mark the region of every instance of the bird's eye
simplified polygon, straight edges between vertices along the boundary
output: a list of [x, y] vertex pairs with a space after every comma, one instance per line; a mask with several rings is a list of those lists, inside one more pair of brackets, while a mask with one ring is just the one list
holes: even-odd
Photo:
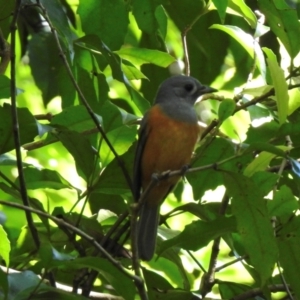
[[184, 86], [184, 87], [187, 92], [191, 92], [193, 90], [194, 86], [192, 83], [189, 83]]

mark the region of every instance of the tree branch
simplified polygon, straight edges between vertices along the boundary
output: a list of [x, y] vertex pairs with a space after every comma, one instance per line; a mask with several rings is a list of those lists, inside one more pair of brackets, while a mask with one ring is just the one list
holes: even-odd
[[[21, 0], [16, 0], [16, 3], [12, 21], [10, 26], [11, 34], [11, 58], [10, 56], [11, 64], [11, 82], [10, 86], [11, 94], [11, 110], [12, 118], [13, 134], [15, 146], [16, 156], [17, 162], [17, 166], [19, 177], [20, 192], [24, 206], [28, 207], [30, 206], [28, 198], [25, 179], [23, 171], [21, 148], [20, 134], [19, 129], [19, 123], [17, 110], [16, 97], [16, 59], [15, 55], [16, 41], [17, 20], [20, 12], [21, 6]], [[38, 249], [40, 245], [40, 242], [38, 234], [34, 224], [32, 216], [30, 210], [25, 210], [26, 217], [28, 226], [35, 244], [36, 249]]]

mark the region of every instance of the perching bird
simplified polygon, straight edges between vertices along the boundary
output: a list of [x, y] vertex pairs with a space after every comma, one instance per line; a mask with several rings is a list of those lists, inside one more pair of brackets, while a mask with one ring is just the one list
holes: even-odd
[[[135, 200], [138, 201], [141, 194], [151, 182], [153, 174], [159, 174], [165, 171], [169, 171], [180, 170], [189, 164], [191, 159], [196, 142], [198, 141], [200, 130], [196, 113], [194, 109], [194, 103], [200, 95], [216, 91], [215, 89], [201, 84], [197, 79], [188, 76], [178, 75], [165, 80], [161, 85], [158, 90], [154, 104], [143, 118], [139, 131], [139, 137], [135, 156], [133, 186]], [[137, 243], [139, 257], [144, 260], [150, 260], [153, 256], [155, 249], [157, 231], [159, 220], [159, 212], [160, 206], [180, 178], [180, 176], [174, 176], [167, 179], [159, 181], [150, 191], [147, 195], [139, 213]]]

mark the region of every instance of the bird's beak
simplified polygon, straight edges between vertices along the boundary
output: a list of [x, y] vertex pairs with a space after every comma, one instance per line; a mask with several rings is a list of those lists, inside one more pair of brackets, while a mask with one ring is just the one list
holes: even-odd
[[217, 92], [218, 90], [209, 86], [207, 86], [203, 85], [199, 90], [199, 96], [209, 93]]

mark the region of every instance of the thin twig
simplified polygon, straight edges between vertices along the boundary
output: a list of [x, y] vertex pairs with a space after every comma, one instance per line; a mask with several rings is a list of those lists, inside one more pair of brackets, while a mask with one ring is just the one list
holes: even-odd
[[241, 256], [227, 263], [224, 263], [224, 264], [220, 266], [215, 268], [215, 272], [218, 272], [227, 267], [243, 260], [248, 257], [246, 256], [248, 255], [243, 255], [245, 256]]
[[[200, 292], [203, 297], [212, 290], [212, 288], [215, 283], [215, 278], [217, 259], [220, 250], [219, 246], [220, 246], [221, 237], [219, 237], [214, 240], [212, 248], [209, 266], [208, 272], [203, 276], [200, 289]], [[229, 198], [227, 194], [225, 193], [222, 200], [220, 209], [219, 211], [219, 215], [224, 215], [226, 211], [229, 202]]]
[[[121, 224], [126, 218], [128, 216], [128, 212], [127, 211], [122, 214], [114, 224], [104, 236], [101, 240], [100, 244], [103, 248], [112, 235]], [[96, 270], [92, 270], [88, 275], [88, 277], [85, 281], [82, 286], [82, 295], [87, 296], [88, 296], [92, 289], [93, 284], [96, 279], [98, 275], [98, 273]], [[82, 273], [81, 278], [78, 278], [78, 280], [82, 281], [87, 274], [86, 273]], [[92, 255], [94, 256], [98, 255], [98, 252], [96, 248], [94, 252]], [[105, 249], [109, 250], [108, 248]], [[125, 226], [127, 225], [126, 223]]]
[[[250, 290], [249, 290], [239, 295], [233, 297], [229, 300], [244, 300], [256, 297], [256, 296], [263, 295], [264, 290], [259, 288], [255, 288]], [[285, 286], [281, 284], [276, 284], [278, 285], [271, 285], [267, 287], [269, 291], [274, 293], [282, 291], [283, 293], [285, 290]]]
[[187, 42], [186, 38], [189, 31], [193, 28], [194, 24], [198, 21], [200, 17], [206, 13], [208, 9], [208, 6], [207, 6], [203, 8], [203, 9], [196, 17], [192, 22], [185, 27], [181, 34], [182, 42], [184, 53], [185, 74], [185, 75], [190, 76], [190, 66], [188, 50]]
[[[21, 0], [16, 0], [16, 3], [12, 21], [10, 26], [11, 32], [11, 82], [10, 86], [11, 94], [11, 110], [12, 118], [13, 134], [15, 146], [17, 165], [18, 172], [19, 178], [20, 192], [24, 206], [30, 207], [28, 198], [25, 179], [23, 171], [21, 148], [20, 134], [19, 129], [19, 124], [17, 108], [16, 99], [16, 59], [15, 55], [16, 41], [17, 20], [20, 12], [21, 6]], [[27, 223], [33, 239], [36, 249], [38, 249], [40, 245], [39, 237], [30, 211], [27, 210], [25, 211]]]
[[284, 275], [281, 270], [281, 266], [279, 261], [277, 261], [277, 267], [279, 271], [280, 277], [284, 287], [285, 287], [285, 290], [288, 296], [288, 298], [289, 300], [293, 300], [294, 298], [292, 294], [289, 286], [285, 279]]

